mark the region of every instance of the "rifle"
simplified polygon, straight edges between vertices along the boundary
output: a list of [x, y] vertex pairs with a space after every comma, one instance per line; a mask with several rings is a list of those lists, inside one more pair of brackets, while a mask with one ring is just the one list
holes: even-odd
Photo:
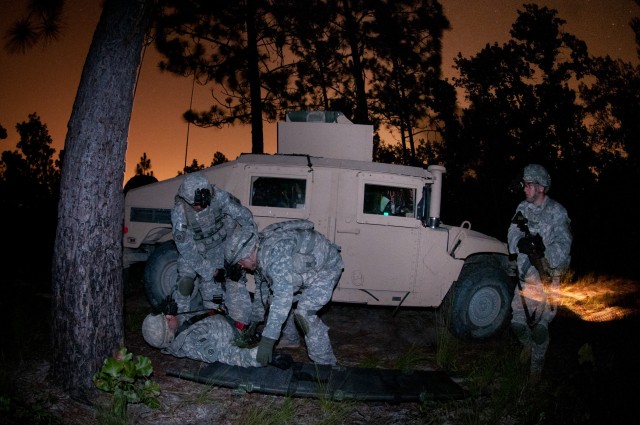
[[524, 217], [521, 211], [518, 211], [512, 220], [512, 223], [517, 225], [517, 226], [525, 235], [523, 238], [526, 244], [530, 246], [529, 253], [525, 254], [528, 256], [530, 262], [537, 270], [543, 282], [549, 282], [551, 278], [549, 271], [549, 265], [547, 260], [544, 256], [545, 247], [542, 238], [539, 234], [532, 235], [528, 226], [528, 219]]

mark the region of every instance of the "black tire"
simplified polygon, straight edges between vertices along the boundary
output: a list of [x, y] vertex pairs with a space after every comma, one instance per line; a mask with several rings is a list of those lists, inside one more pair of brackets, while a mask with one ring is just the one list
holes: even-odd
[[148, 258], [144, 271], [144, 282], [145, 292], [148, 300], [154, 309], [159, 308], [160, 304], [170, 295], [175, 287], [177, 280], [177, 267], [178, 251], [173, 241], [168, 241], [157, 246]]
[[461, 339], [479, 341], [488, 339], [496, 335], [507, 325], [511, 317], [511, 302], [513, 295], [513, 286], [509, 277], [502, 269], [491, 265], [474, 263], [464, 267], [450, 294], [451, 298], [447, 301], [449, 305], [449, 329], [453, 335]]

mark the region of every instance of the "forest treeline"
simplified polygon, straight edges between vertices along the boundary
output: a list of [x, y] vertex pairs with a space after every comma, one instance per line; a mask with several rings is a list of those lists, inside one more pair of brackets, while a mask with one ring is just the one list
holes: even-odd
[[[376, 131], [374, 151], [375, 161], [418, 165], [439, 163], [446, 166], [442, 215], [444, 223], [457, 224], [469, 219], [473, 228], [504, 240], [511, 215], [523, 195], [515, 183], [526, 163], [541, 163], [552, 173], [551, 195], [568, 208], [574, 233], [573, 265], [579, 273], [599, 272], [638, 277], [633, 263], [640, 253], [635, 241], [640, 237], [630, 204], [639, 189], [638, 161], [640, 137], [640, 66], [620, 60], [590, 55], [586, 43], [565, 30], [565, 22], [556, 10], [531, 4], [521, 6], [506, 43], [491, 43], [471, 57], [456, 56], [454, 64], [459, 76], [450, 81], [442, 77], [442, 35], [451, 27], [440, 2], [421, 0], [350, 0], [204, 2], [175, 0], [162, 2], [147, 41], [163, 55], [159, 68], [212, 88], [211, 109], [185, 111], [184, 119], [197, 126], [251, 125], [253, 153], [263, 153], [262, 123], [280, 120], [288, 110], [339, 110], [355, 123], [373, 124]], [[10, 239], [19, 245], [16, 262], [40, 253], [45, 261], [52, 254], [63, 151], [56, 156], [46, 126], [35, 112], [15, 126], [19, 139], [15, 151], [3, 151], [0, 163], [0, 194], [5, 222], [10, 222]], [[143, 155], [135, 174], [152, 176], [151, 159]], [[635, 33], [640, 56], [640, 25], [637, 18], [628, 23]], [[223, 153], [216, 152], [210, 165], [226, 161]], [[182, 173], [203, 168], [196, 159]], [[0, 138], [9, 139], [8, 131], [0, 126]], [[382, 139], [382, 134], [393, 134], [394, 141]]]

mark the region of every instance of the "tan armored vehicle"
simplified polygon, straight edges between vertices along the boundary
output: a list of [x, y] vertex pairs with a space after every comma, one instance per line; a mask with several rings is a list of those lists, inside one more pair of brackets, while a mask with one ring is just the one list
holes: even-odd
[[[450, 315], [450, 329], [459, 338], [484, 339], [493, 335], [509, 321], [513, 286], [513, 265], [509, 262], [507, 247], [503, 242], [472, 230], [468, 221], [457, 227], [440, 223], [440, 206], [444, 167], [435, 165], [423, 168], [372, 162], [372, 126], [351, 124], [340, 113], [298, 113], [288, 115], [287, 121], [278, 123], [278, 155], [242, 154], [239, 159], [205, 169], [210, 182], [234, 195], [251, 210], [259, 229], [278, 221], [299, 218], [312, 220], [317, 230], [342, 247], [345, 269], [331, 299], [336, 302], [391, 306], [440, 307], [446, 299]], [[125, 202], [124, 268], [145, 260], [145, 287], [150, 303], [156, 306], [172, 292], [177, 276], [177, 252], [172, 239], [170, 213], [176, 192], [184, 177], [180, 176], [128, 191]]]

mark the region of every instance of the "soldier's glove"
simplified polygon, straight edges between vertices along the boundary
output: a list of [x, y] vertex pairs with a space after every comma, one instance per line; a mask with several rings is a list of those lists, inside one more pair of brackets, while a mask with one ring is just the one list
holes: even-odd
[[545, 247], [542, 238], [539, 234], [521, 237], [517, 244], [518, 251], [531, 257], [538, 258], [544, 258]]
[[238, 334], [234, 335], [233, 344], [241, 348], [254, 348], [259, 344], [260, 340], [260, 334], [256, 332], [258, 323], [253, 321], [250, 325], [241, 330]]
[[276, 340], [271, 338], [263, 337], [261, 340], [257, 350], [256, 361], [262, 365], [262, 366], [266, 366], [272, 359], [273, 355], [273, 351]]
[[214, 281], [218, 283], [225, 283], [226, 279], [226, 274], [225, 269], [217, 269], [217, 271], [215, 275], [214, 276]]
[[235, 281], [233, 282], [238, 282], [242, 279], [243, 275], [243, 270], [241, 266], [237, 264], [233, 265], [232, 265], [225, 261], [225, 268], [226, 274], [230, 280]]
[[154, 314], [158, 314], [162, 313], [166, 315], [172, 315], [174, 316], [178, 314], [178, 307], [176, 302], [171, 295], [168, 295], [158, 306], [154, 311]]

